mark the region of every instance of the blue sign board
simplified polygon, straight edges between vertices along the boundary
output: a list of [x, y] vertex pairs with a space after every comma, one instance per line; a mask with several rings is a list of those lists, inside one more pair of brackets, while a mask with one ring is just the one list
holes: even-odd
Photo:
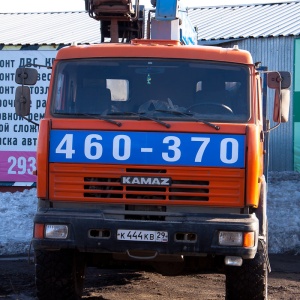
[[187, 166], [226, 167], [243, 168], [245, 164], [245, 135], [223, 134], [174, 133], [148, 132], [98, 131], [58, 130], [51, 130], [50, 137], [50, 162], [91, 163], [130, 164], [161, 165]]

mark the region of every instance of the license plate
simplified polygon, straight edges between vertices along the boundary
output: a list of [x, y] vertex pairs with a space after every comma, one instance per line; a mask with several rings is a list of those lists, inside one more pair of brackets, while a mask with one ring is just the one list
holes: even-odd
[[117, 230], [117, 240], [132, 241], [139, 241], [158, 242], [168, 242], [168, 232], [164, 231], [155, 231], [135, 230], [128, 230], [121, 229]]

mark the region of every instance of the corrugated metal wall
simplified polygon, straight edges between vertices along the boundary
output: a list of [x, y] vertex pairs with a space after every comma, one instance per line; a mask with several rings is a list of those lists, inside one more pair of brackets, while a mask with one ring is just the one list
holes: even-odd
[[[240, 49], [248, 50], [252, 54], [254, 62], [260, 61], [263, 66], [267, 66], [269, 70], [280, 71], [290, 71], [293, 79], [294, 51], [294, 41], [295, 37], [290, 37], [253, 38], [241, 40], [230, 43], [222, 44], [222, 47], [231, 47], [237, 44]], [[289, 122], [281, 125], [276, 130], [271, 131], [270, 138], [270, 171], [293, 171], [293, 117], [292, 96], [293, 86], [291, 86], [291, 101]], [[272, 120], [273, 106], [273, 95], [275, 94], [268, 89], [268, 104], [269, 118], [271, 121], [271, 125], [275, 125]]]

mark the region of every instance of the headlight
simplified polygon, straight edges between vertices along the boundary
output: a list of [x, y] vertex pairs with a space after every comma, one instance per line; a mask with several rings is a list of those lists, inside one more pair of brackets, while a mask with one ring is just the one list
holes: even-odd
[[229, 246], [242, 246], [243, 244], [243, 233], [241, 232], [222, 231], [221, 231], [219, 233], [219, 243], [220, 245]]
[[51, 224], [47, 224], [46, 226], [45, 224], [45, 238], [58, 239], [66, 239], [68, 235], [68, 226], [66, 225]]

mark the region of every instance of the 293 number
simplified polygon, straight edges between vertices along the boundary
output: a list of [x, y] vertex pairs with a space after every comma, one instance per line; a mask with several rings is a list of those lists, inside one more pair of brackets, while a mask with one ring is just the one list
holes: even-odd
[[28, 158], [21, 156], [17, 158], [13, 156], [11, 156], [8, 158], [8, 162], [10, 165], [8, 169], [8, 174], [12, 175], [17, 174], [21, 175], [28, 174], [32, 174], [36, 169], [36, 161], [35, 157], [28, 157]]

